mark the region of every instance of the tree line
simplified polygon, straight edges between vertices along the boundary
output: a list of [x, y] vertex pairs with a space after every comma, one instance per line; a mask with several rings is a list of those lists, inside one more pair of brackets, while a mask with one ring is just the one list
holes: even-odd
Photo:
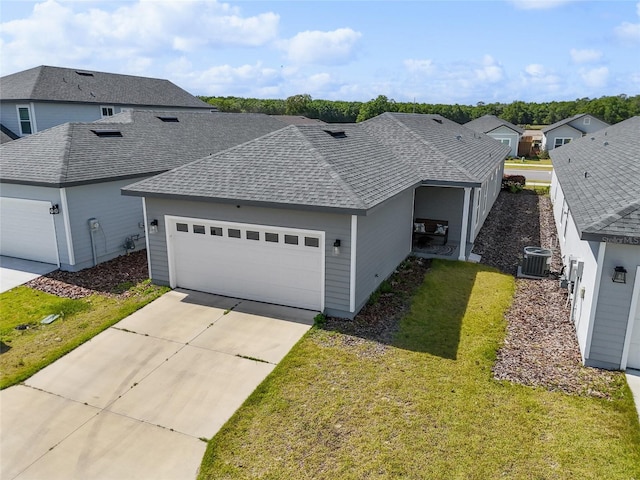
[[640, 95], [628, 96], [624, 94], [590, 99], [586, 97], [571, 101], [533, 102], [515, 101], [511, 103], [489, 103], [479, 102], [475, 105], [463, 105], [433, 104], [406, 102], [397, 102], [382, 95], [367, 102], [334, 101], [314, 99], [308, 94], [292, 95], [285, 99], [264, 99], [233, 97], [199, 97], [204, 101], [216, 107], [223, 112], [262, 113], [272, 115], [298, 115], [321, 120], [328, 123], [346, 123], [359, 122], [386, 112], [396, 112], [430, 114], [438, 114], [458, 123], [463, 124], [487, 114], [496, 116], [516, 125], [548, 125], [577, 114], [588, 113], [610, 124], [614, 124], [631, 117], [640, 115]]

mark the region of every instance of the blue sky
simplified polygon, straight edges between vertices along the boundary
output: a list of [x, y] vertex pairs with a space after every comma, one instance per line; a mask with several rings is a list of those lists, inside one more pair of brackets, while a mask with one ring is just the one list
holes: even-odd
[[479, 102], [546, 101], [640, 93], [640, 1], [522, 0], [470, 1], [340, 1], [336, 0], [260, 1], [111, 0], [107, 2], [87, 0], [49, 0], [45, 1], [3, 0], [0, 6], [0, 73], [4, 75], [39, 65], [51, 65], [166, 78], [196, 95], [280, 98], [306, 93], [315, 99], [365, 101], [383, 95], [400, 102], [475, 104]]

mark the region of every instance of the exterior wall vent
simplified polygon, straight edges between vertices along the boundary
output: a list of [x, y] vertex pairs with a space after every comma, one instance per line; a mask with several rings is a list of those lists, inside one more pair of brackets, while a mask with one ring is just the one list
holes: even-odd
[[521, 268], [521, 274], [524, 275], [538, 277], [545, 277], [549, 274], [552, 254], [551, 250], [545, 249], [541, 247], [532, 246], [524, 247], [524, 255]]
[[174, 116], [158, 116], [157, 118], [161, 120], [163, 122], [179, 122], [179, 121], [178, 117]]

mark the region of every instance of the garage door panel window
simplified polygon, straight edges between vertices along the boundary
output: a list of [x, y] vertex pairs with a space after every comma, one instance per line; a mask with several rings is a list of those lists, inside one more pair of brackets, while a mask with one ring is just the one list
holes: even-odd
[[306, 237], [305, 235], [305, 246], [310, 247], [319, 247], [319, 238], [315, 237]]
[[231, 238], [241, 238], [241, 231], [238, 229], [228, 229], [228, 236]]
[[184, 223], [177, 223], [176, 226], [176, 230], [179, 232], [188, 232], [188, 224]]
[[247, 230], [246, 233], [246, 239], [251, 240], [260, 240], [260, 236], [258, 231], [253, 231]]
[[205, 234], [205, 226], [203, 225], [194, 225], [193, 228], [193, 233], [198, 234]]
[[210, 227], [210, 234], [213, 236], [223, 236], [223, 229], [220, 227]]
[[285, 244], [294, 245], [298, 245], [298, 236], [294, 235], [289, 235], [285, 234], [284, 239]]
[[265, 241], [268, 242], [278, 243], [279, 241], [279, 234], [275, 233], [267, 232], [265, 234]]

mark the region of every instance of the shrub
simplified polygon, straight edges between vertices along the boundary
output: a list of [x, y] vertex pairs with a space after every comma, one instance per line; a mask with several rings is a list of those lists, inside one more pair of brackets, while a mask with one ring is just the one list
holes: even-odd
[[524, 189], [526, 182], [526, 178], [521, 175], [503, 175], [502, 184], [502, 190], [508, 190], [513, 193], [517, 193]]

